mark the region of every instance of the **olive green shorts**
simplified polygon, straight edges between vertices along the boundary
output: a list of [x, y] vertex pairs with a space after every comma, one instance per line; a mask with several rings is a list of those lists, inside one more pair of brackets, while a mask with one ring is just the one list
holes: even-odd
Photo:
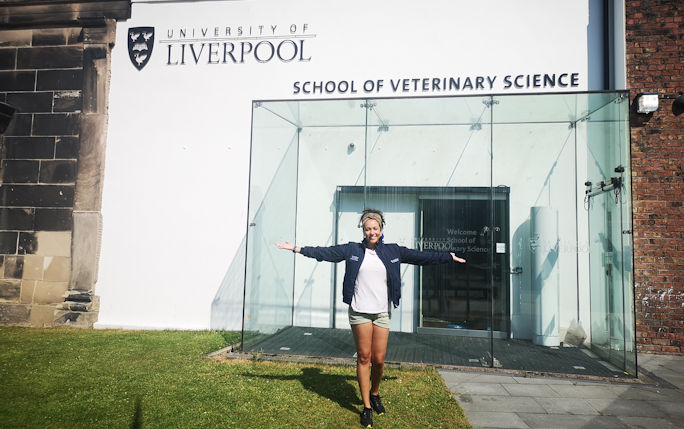
[[390, 329], [391, 323], [391, 318], [390, 313], [387, 312], [370, 314], [372, 313], [360, 313], [353, 310], [350, 305], [348, 309], [349, 321], [350, 325], [357, 325], [367, 323], [372, 323], [378, 326], [383, 328]]

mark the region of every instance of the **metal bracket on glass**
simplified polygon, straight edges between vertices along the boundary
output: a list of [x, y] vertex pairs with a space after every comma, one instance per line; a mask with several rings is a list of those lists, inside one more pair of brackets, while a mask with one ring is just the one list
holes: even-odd
[[515, 267], [511, 269], [510, 270], [510, 274], [522, 274], [523, 272], [523, 268], [521, 267]]
[[590, 181], [585, 182], [586, 189], [585, 192], [585, 200], [589, 201], [591, 197], [607, 192], [613, 191], [615, 194], [615, 202], [618, 203], [623, 184], [622, 172], [624, 174], [625, 168], [621, 165], [617, 166], [613, 171], [621, 175], [612, 177], [608, 180], [603, 180], [595, 185]]
[[487, 99], [482, 101], [484, 105], [488, 106], [486, 107], [490, 107], [494, 104], [498, 104], [501, 103], [497, 100], [493, 100]]

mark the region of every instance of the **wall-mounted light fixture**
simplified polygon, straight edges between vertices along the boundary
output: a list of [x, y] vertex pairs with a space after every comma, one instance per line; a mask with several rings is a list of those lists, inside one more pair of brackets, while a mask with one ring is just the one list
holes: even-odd
[[646, 114], [655, 112], [658, 108], [659, 101], [658, 98], [658, 93], [652, 92], [642, 93], [637, 94], [636, 98], [637, 104], [637, 112], [639, 113]]
[[679, 93], [681, 94], [679, 95], [674, 99], [672, 108], [673, 112], [676, 116], [684, 112], [684, 94]]

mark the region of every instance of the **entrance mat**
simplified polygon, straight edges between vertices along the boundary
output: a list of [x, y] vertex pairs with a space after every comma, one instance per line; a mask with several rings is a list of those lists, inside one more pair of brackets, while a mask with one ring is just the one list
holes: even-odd
[[[585, 349], [574, 347], [550, 347], [535, 345], [528, 341], [505, 339], [493, 339], [494, 368], [542, 373], [576, 374], [597, 377], [622, 378], [634, 378], [628, 374]], [[449, 335], [390, 332], [386, 361], [458, 366], [492, 367], [491, 352], [492, 340], [485, 338], [479, 338]], [[350, 329], [288, 327], [249, 345], [244, 351], [271, 354], [324, 357], [331, 358], [355, 358], [355, 347]]]

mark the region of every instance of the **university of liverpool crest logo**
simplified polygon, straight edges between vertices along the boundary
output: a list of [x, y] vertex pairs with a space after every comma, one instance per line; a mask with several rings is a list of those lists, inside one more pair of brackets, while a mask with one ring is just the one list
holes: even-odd
[[154, 44], [154, 27], [134, 27], [128, 29], [128, 50], [130, 59], [133, 65], [140, 71], [148, 63], [151, 56]]

